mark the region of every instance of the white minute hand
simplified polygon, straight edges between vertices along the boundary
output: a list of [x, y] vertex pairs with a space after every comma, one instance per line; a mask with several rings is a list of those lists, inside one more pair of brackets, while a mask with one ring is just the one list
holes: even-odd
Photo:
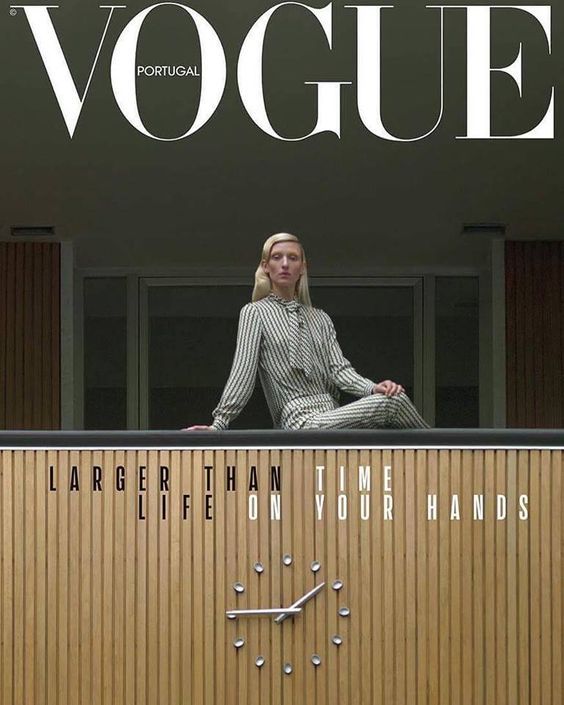
[[[292, 610], [297, 608], [301, 608], [304, 604], [314, 597], [322, 590], [325, 585], [325, 582], [322, 582], [311, 590], [305, 594], [301, 597], [288, 608], [288, 610]], [[288, 611], [285, 611], [273, 620], [277, 623], [280, 623], [293, 614]]]

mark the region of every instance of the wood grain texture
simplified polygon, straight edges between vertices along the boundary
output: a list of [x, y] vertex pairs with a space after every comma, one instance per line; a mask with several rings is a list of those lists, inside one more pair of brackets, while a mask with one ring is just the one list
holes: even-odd
[[60, 243], [0, 242], [0, 428], [8, 430], [60, 429]]
[[[442, 705], [523, 705], [561, 702], [563, 690], [562, 638], [563, 452], [552, 450], [318, 450], [132, 451], [0, 451], [0, 705], [43, 704], [179, 705], [188, 702], [204, 705], [281, 705], [287, 702], [317, 705]], [[328, 585], [297, 617], [277, 626], [271, 618], [225, 619], [226, 608], [286, 606], [324, 579]], [[281, 466], [282, 519], [271, 520], [271, 468]], [[385, 466], [391, 466], [392, 519], [384, 514]], [[369, 489], [359, 481], [359, 466], [371, 468]], [[258, 487], [249, 489], [251, 467], [257, 469]], [[429, 516], [429, 496], [436, 496], [436, 515]], [[345, 584], [339, 593], [330, 587], [337, 577]], [[256, 519], [248, 496], [258, 495]], [[245, 646], [236, 651], [232, 640], [243, 636]], [[284, 552], [292, 554], [292, 566], [281, 564]], [[321, 513], [316, 508], [315, 495], [325, 497]], [[339, 648], [330, 642], [337, 632], [344, 640]], [[285, 661], [293, 665], [292, 676], [282, 674]], [[163, 467], [168, 468], [168, 488], [161, 484]], [[232, 589], [237, 580], [246, 586], [242, 595]], [[317, 669], [310, 661], [314, 652], [323, 660]], [[252, 568], [257, 560], [265, 565], [261, 576]], [[370, 514], [363, 511], [362, 498], [370, 498]], [[322, 563], [318, 574], [310, 570], [313, 559]], [[254, 663], [259, 653], [266, 658], [261, 670]], [[206, 518], [206, 495], [210, 495], [211, 519]], [[344, 605], [352, 610], [348, 618], [337, 613]], [[227, 477], [235, 467], [235, 489]], [[125, 485], [117, 488], [122, 467]], [[93, 466], [101, 482], [93, 485]]]
[[508, 241], [505, 248], [506, 298], [506, 355], [507, 427], [520, 428], [564, 428], [564, 246], [562, 242], [528, 242]]

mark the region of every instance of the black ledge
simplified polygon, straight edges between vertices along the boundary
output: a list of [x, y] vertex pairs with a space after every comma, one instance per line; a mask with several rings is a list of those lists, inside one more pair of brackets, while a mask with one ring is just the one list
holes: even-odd
[[0, 431], [0, 448], [143, 448], [258, 448], [337, 448], [341, 447], [410, 448], [468, 448], [564, 448], [564, 430], [510, 429], [423, 429], [417, 430], [306, 430], [290, 431], [280, 430], [178, 431]]

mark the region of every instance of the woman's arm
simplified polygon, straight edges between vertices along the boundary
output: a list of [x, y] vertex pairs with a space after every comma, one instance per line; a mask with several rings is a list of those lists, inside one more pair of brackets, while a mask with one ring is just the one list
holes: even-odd
[[361, 397], [368, 396], [372, 394], [376, 385], [373, 381], [363, 377], [357, 373], [351, 364], [344, 356], [337, 340], [336, 332], [331, 318], [325, 313], [324, 317], [326, 325], [326, 342], [330, 377], [337, 387], [341, 390], [355, 396]]
[[213, 412], [214, 420], [211, 429], [222, 430], [227, 429], [229, 424], [243, 409], [251, 396], [254, 389], [258, 364], [262, 328], [258, 312], [252, 304], [247, 304], [241, 311], [239, 321], [236, 349], [229, 377], [218, 405]]

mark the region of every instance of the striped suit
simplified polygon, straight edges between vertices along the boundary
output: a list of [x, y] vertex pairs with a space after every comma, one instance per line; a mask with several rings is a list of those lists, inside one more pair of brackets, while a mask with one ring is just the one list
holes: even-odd
[[[218, 405], [214, 411], [213, 429], [226, 429], [232, 419], [240, 413], [252, 394], [258, 372], [267, 402], [276, 428], [298, 429], [303, 428], [423, 428], [428, 426], [404, 393], [390, 397], [372, 393], [374, 382], [358, 374], [340, 350], [332, 320], [324, 311], [283, 299], [271, 293], [265, 299], [243, 306], [240, 315], [236, 350], [230, 375]], [[346, 406], [339, 407], [339, 389], [362, 398]]]

